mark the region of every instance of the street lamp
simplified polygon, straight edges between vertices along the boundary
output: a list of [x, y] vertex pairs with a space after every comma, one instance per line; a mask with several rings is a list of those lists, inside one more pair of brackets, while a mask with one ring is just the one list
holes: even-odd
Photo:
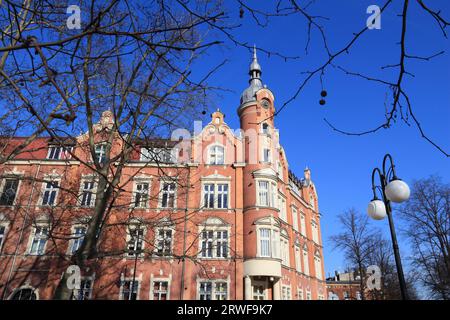
[[[387, 216], [388, 218], [393, 247], [394, 254], [399, 281], [402, 298], [404, 300], [408, 299], [407, 291], [403, 271], [396, 235], [392, 216], [392, 212], [390, 202], [401, 203], [409, 199], [410, 194], [410, 190], [408, 185], [396, 176], [394, 163], [391, 154], [386, 154], [383, 160], [382, 172], [379, 168], [375, 168], [372, 173], [372, 183], [373, 197], [368, 206], [367, 212], [370, 217], [376, 220], [382, 220]], [[375, 185], [375, 176], [377, 172], [380, 180], [380, 186]], [[382, 199], [378, 199], [376, 191], [381, 189]], [[386, 162], [388, 158], [390, 162], [390, 166], [386, 171]]]

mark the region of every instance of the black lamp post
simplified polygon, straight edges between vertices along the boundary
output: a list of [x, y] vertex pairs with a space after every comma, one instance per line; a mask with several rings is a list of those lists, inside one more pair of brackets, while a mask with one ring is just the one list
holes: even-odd
[[[401, 292], [402, 298], [404, 300], [408, 300], [407, 290], [400, 256], [398, 244], [393, 221], [390, 202], [400, 203], [409, 199], [410, 194], [410, 190], [407, 184], [401, 180], [396, 176], [395, 167], [391, 154], [386, 154], [383, 160], [382, 170], [375, 168], [372, 173], [372, 182], [373, 198], [368, 207], [368, 213], [370, 217], [376, 220], [382, 220], [387, 214], [389, 224], [393, 247], [394, 254]], [[381, 186], [377, 186], [375, 183], [375, 176], [378, 172]], [[376, 192], [377, 189], [381, 189], [382, 199], [378, 199]], [[386, 162], [388, 158], [390, 162], [389, 168], [386, 168]]]

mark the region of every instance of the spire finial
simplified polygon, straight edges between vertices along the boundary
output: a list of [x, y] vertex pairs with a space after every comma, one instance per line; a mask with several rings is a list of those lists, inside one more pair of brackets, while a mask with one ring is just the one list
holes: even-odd
[[253, 49], [253, 59], [256, 60], [257, 60], [257, 50], [256, 52], [257, 48], [256, 50], [256, 44], [254, 44]]
[[257, 56], [257, 52], [256, 45], [254, 45], [253, 50], [253, 57], [252, 62], [250, 66], [249, 74], [251, 75], [251, 79], [255, 79], [253, 78], [259, 79], [262, 72], [261, 73], [261, 68], [258, 62]]

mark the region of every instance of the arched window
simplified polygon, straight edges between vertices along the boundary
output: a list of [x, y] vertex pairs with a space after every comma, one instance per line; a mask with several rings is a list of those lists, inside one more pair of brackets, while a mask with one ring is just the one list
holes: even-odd
[[219, 145], [214, 145], [209, 148], [209, 164], [214, 165], [219, 165], [224, 164], [224, 147]]
[[37, 297], [34, 289], [30, 288], [24, 288], [16, 291], [13, 295], [10, 300], [37, 300]]

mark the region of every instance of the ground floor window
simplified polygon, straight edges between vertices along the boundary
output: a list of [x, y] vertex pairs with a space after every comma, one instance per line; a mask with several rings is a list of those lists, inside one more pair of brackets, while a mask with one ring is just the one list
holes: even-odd
[[168, 281], [153, 281], [153, 300], [167, 300], [168, 298], [168, 291], [169, 285]]
[[139, 281], [134, 281], [134, 283], [130, 280], [124, 280], [123, 282], [122, 280], [121, 300], [137, 300], [139, 289]]
[[253, 285], [253, 300], [264, 300], [266, 299], [265, 290], [265, 285], [261, 284], [256, 284], [258, 285]]
[[11, 300], [37, 300], [37, 297], [34, 289], [29, 288], [25, 288], [16, 291], [11, 298]]
[[199, 300], [227, 300], [228, 294], [228, 286], [227, 282], [223, 281], [203, 281], [199, 283]]

